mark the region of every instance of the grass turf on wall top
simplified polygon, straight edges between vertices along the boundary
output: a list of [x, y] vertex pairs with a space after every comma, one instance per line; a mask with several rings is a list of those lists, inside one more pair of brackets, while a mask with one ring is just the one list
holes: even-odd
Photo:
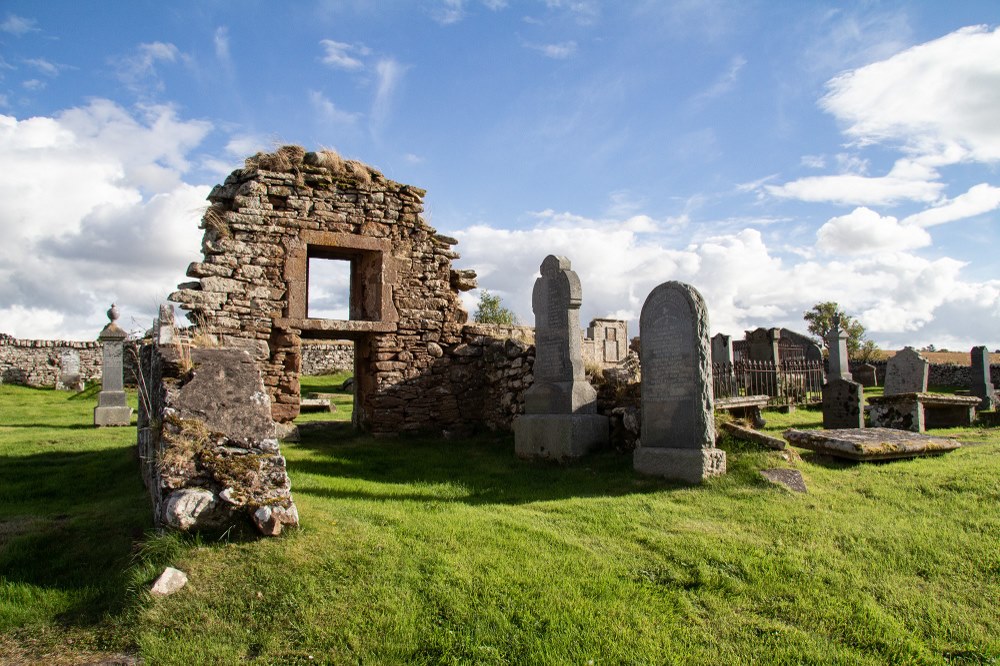
[[[134, 429], [91, 429], [93, 398], [73, 399], [68, 394], [3, 386], [0, 395], [0, 662], [78, 663], [98, 654], [137, 653], [148, 663], [588, 663], [967, 663], [995, 663], [1000, 655], [1000, 525], [997, 430], [961, 431], [967, 447], [942, 457], [877, 464], [844, 463], [805, 452], [791, 460], [726, 441], [731, 473], [700, 487], [684, 487], [634, 475], [629, 457], [605, 452], [566, 466], [518, 461], [508, 435], [454, 441], [431, 438], [376, 440], [354, 434], [347, 423], [311, 428], [299, 444], [283, 444], [303, 527], [284, 538], [243, 542], [189, 539], [148, 533], [150, 509], [134, 458]], [[147, 586], [166, 563], [188, 572], [190, 584], [175, 596], [152, 600]], [[759, 468], [792, 465], [804, 474], [810, 493], [798, 495], [760, 479]], [[802, 410], [790, 415], [767, 414], [776, 427], [816, 425], [819, 412]]]

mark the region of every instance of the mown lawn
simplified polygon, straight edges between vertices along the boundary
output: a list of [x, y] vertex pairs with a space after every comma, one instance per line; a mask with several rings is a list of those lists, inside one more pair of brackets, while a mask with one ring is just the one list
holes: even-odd
[[[942, 457], [877, 464], [847, 464], [802, 451], [786, 457], [727, 441], [730, 474], [694, 489], [635, 476], [628, 456], [605, 452], [567, 466], [517, 461], [511, 436], [486, 434], [472, 439], [411, 438], [380, 441], [354, 434], [347, 423], [308, 426], [299, 444], [283, 443], [303, 528], [280, 539], [241, 542], [154, 535], [133, 449], [134, 429], [90, 429], [95, 398], [0, 385], [0, 663], [77, 663], [112, 654], [138, 654], [148, 663], [394, 663], [573, 664], [879, 663], [990, 664], [1000, 662], [1000, 431], [975, 429], [950, 432], [970, 445]], [[170, 598], [152, 599], [145, 590], [167, 563], [188, 572], [189, 586]], [[809, 494], [796, 494], [761, 479], [759, 469], [794, 466], [805, 476]], [[789, 416], [768, 412], [769, 428], [818, 426], [819, 411], [799, 410]]]

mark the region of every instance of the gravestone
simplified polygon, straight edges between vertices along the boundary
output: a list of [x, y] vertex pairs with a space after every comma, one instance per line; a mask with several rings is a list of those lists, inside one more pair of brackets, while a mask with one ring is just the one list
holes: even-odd
[[848, 365], [847, 333], [840, 329], [840, 318], [835, 316], [832, 329], [828, 332], [826, 340], [829, 352], [829, 371], [827, 381], [822, 387], [822, 401], [823, 427], [827, 429], [850, 428], [864, 428], [864, 392], [861, 384], [852, 380]]
[[873, 387], [878, 386], [877, 371], [876, 367], [868, 363], [857, 366], [853, 374], [855, 380], [862, 384], [865, 387]]
[[711, 338], [712, 352], [712, 363], [719, 364], [733, 364], [733, 346], [731, 336], [719, 333]]
[[541, 277], [536, 280], [533, 290], [532, 303], [535, 320], [535, 336], [536, 356], [533, 368], [534, 381], [524, 395], [525, 413], [514, 421], [516, 455], [523, 458], [563, 459], [580, 457], [598, 445], [608, 442], [609, 428], [607, 417], [596, 414], [596, 392], [586, 379], [582, 355], [579, 319], [582, 291], [579, 279], [567, 258], [550, 255], [541, 264]]
[[60, 355], [60, 370], [55, 389], [64, 390], [82, 391], [84, 388], [84, 380], [81, 373], [81, 362], [79, 352], [75, 349], [64, 349]]
[[161, 304], [159, 307], [159, 313], [157, 318], [154, 323], [156, 340], [159, 345], [170, 344], [174, 342], [175, 327], [174, 307], [170, 304]]
[[108, 312], [109, 322], [101, 332], [98, 338], [103, 347], [102, 364], [102, 389], [98, 397], [98, 405], [94, 411], [94, 426], [130, 426], [132, 410], [128, 405], [123, 383], [123, 363], [124, 343], [128, 334], [116, 324], [119, 314], [118, 308], [113, 303]]
[[890, 357], [887, 363], [884, 387], [884, 396], [908, 393], [927, 393], [929, 362], [910, 346]]
[[641, 399], [642, 419], [640, 447], [634, 451], [633, 466], [637, 472], [695, 484], [726, 471], [725, 452], [716, 448], [708, 312], [701, 295], [690, 285], [672, 281], [658, 285], [647, 298], [640, 314], [640, 362], [643, 378]]
[[988, 349], [984, 345], [971, 348], [971, 379], [970, 394], [980, 398], [979, 410], [983, 411], [994, 409], [998, 404], [997, 394], [991, 379], [991, 368]]

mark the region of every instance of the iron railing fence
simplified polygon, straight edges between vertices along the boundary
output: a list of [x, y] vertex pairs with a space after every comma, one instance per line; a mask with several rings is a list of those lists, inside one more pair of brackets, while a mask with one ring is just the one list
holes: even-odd
[[713, 363], [713, 379], [714, 395], [715, 399], [755, 395], [769, 395], [769, 405], [812, 404], [821, 402], [824, 377], [824, 363], [820, 360], [790, 359], [777, 364], [772, 362], [739, 360], [735, 363]]

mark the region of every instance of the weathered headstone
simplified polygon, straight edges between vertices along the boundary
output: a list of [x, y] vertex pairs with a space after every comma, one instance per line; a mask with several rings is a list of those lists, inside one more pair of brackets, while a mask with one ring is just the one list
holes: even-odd
[[672, 281], [657, 286], [646, 299], [640, 317], [642, 388], [642, 434], [639, 447], [634, 451], [633, 464], [637, 472], [693, 483], [726, 473], [726, 453], [715, 447], [715, 430], [708, 312], [701, 295], [690, 285]]
[[891, 357], [887, 363], [884, 390], [884, 396], [907, 393], [922, 393], [927, 392], [929, 364], [916, 350], [908, 346]]
[[979, 407], [981, 411], [993, 409], [997, 406], [998, 400], [995, 388], [991, 380], [991, 368], [988, 349], [984, 345], [971, 348], [971, 380], [970, 393], [981, 400]]
[[81, 361], [79, 353], [76, 349], [69, 348], [62, 351], [60, 355], [60, 370], [55, 389], [62, 390], [82, 391], [84, 387], [84, 381], [81, 372]]
[[748, 343], [748, 360], [773, 363], [778, 363], [780, 359], [780, 351], [779, 351], [781, 332], [779, 328], [760, 328], [746, 332], [746, 339]]
[[865, 387], [871, 387], [878, 386], [877, 370], [875, 366], [869, 363], [858, 365], [853, 374], [855, 380], [862, 384]]
[[827, 429], [850, 428], [864, 428], [864, 393], [862, 385], [858, 382], [853, 381], [848, 364], [847, 333], [840, 329], [840, 318], [835, 316], [832, 329], [828, 332], [826, 340], [829, 352], [829, 371], [827, 381], [822, 387], [822, 401], [823, 427]]
[[162, 345], [173, 343], [175, 330], [174, 331], [175, 322], [173, 305], [169, 304], [161, 304], [159, 307], [159, 313], [158, 317], [155, 321], [155, 334], [157, 343]]
[[719, 333], [711, 338], [712, 352], [712, 362], [716, 364], [733, 364], [733, 346], [731, 336]]
[[608, 442], [609, 428], [607, 417], [596, 414], [596, 392], [586, 379], [582, 355], [579, 319], [582, 291], [579, 279], [567, 258], [550, 255], [541, 263], [541, 277], [535, 281], [532, 298], [535, 326], [536, 359], [533, 367], [534, 383], [525, 393], [525, 413], [514, 422], [516, 454], [520, 457], [562, 459], [579, 457], [598, 445]]
[[94, 411], [94, 426], [130, 426], [132, 409], [128, 406], [123, 381], [123, 365], [124, 343], [128, 334], [116, 324], [119, 314], [117, 306], [113, 304], [108, 311], [109, 322], [101, 332], [98, 339], [103, 345], [102, 366], [102, 389], [98, 397], [98, 405]]

